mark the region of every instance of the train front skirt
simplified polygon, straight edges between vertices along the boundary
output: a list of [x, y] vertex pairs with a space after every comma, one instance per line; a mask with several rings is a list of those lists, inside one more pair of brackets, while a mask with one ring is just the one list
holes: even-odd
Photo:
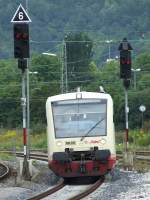
[[[97, 155], [97, 157], [93, 157], [95, 158], [90, 160], [84, 158], [82, 154], [80, 154], [81, 158], [80, 160], [71, 160], [66, 152], [55, 153], [53, 156], [54, 159], [53, 160], [49, 160], [49, 167], [55, 174], [60, 176], [63, 177], [70, 177], [89, 176], [99, 176], [107, 174], [112, 168], [114, 168], [116, 161], [116, 156], [110, 155], [109, 151], [107, 150], [102, 150], [103, 152], [103, 154], [98, 151], [96, 155]], [[98, 159], [98, 155], [102, 155], [99, 159]]]

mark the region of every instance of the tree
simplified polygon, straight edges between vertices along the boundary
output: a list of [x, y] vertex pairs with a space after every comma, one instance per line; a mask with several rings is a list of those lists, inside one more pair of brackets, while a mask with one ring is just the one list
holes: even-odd
[[[56, 57], [41, 55], [33, 55], [30, 65], [30, 71], [37, 71], [39, 74], [35, 75], [30, 74], [30, 100], [31, 122], [31, 127], [35, 123], [46, 123], [45, 116], [45, 105], [47, 97], [60, 93], [60, 80], [61, 76], [60, 71], [60, 61], [56, 55]], [[21, 71], [17, 67], [17, 62], [10, 60], [1, 60], [0, 63], [0, 121], [0, 127], [14, 128], [18, 127], [22, 127], [22, 109], [20, 100], [21, 96]]]
[[69, 89], [74, 89], [74, 88], [83, 84], [83, 79], [85, 80], [89, 78], [88, 71], [90, 70], [90, 66], [89, 65], [91, 61], [92, 55], [92, 50], [93, 44], [91, 40], [86, 34], [82, 33], [71, 33], [65, 37], [66, 49], [66, 53], [67, 69], [68, 75]]
[[0, 63], [0, 71], [1, 69], [0, 76], [0, 126], [5, 127], [12, 128], [16, 128], [20, 122], [21, 125], [21, 108], [20, 104], [21, 92], [21, 79], [18, 77], [20, 76], [19, 71], [17, 68], [17, 63], [12, 60], [1, 60]]
[[60, 93], [61, 73], [61, 65], [60, 61], [57, 56], [43, 55], [39, 55], [37, 54], [32, 56], [32, 59], [30, 69], [32, 71], [37, 71], [38, 73], [34, 79], [30, 81], [30, 90], [31, 118], [32, 123], [37, 123], [37, 121], [40, 123], [44, 123], [46, 122], [45, 117], [45, 107], [46, 99], [50, 96]]

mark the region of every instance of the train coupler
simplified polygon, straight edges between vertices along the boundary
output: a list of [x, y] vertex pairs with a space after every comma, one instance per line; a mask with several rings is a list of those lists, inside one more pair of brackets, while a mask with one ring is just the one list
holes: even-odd
[[86, 169], [85, 160], [85, 155], [83, 154], [81, 154], [81, 158], [80, 167], [80, 172], [82, 173], [86, 173]]

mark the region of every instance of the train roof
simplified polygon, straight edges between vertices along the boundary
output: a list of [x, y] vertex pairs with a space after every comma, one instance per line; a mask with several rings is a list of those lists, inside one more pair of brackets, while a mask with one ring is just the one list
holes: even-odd
[[61, 101], [62, 100], [74, 99], [78, 98], [78, 95], [80, 99], [84, 98], [95, 99], [97, 98], [100, 99], [98, 98], [104, 99], [108, 99], [112, 100], [111, 96], [109, 96], [111, 95], [107, 93], [93, 92], [89, 92], [81, 91], [83, 92], [78, 92], [66, 93], [53, 96], [49, 97], [48, 96], [47, 102]]

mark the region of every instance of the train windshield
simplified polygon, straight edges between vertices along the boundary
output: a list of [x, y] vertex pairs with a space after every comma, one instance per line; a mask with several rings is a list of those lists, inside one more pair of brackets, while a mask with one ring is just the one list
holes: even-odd
[[98, 99], [78, 99], [74, 100], [69, 100], [53, 102], [52, 105], [54, 124], [55, 130], [55, 134], [56, 138], [60, 138], [83, 137], [87, 134], [87, 137], [99, 136], [103, 136], [106, 135], [107, 121], [107, 100], [103, 99], [102, 100]]

